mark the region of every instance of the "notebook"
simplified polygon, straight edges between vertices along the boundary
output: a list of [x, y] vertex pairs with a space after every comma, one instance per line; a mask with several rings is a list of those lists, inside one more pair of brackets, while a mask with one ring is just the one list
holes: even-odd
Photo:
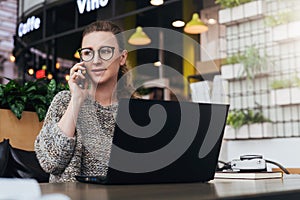
[[150, 100], [138, 99], [120, 99], [117, 114], [112, 147], [107, 175], [105, 177], [97, 176], [76, 176], [76, 179], [81, 182], [104, 184], [137, 184], [162, 183], [206, 182], [213, 179], [219, 156], [229, 105], [221, 104], [199, 103], [176, 101]]
[[266, 179], [279, 178], [283, 178], [283, 173], [281, 172], [216, 172], [215, 175], [215, 179], [255, 179], [253, 180], [260, 179]]

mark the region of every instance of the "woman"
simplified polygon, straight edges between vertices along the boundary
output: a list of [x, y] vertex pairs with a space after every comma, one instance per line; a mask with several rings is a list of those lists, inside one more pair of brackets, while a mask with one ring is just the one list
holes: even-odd
[[121, 78], [127, 71], [126, 65], [127, 53], [124, 49], [124, 45], [121, 30], [117, 25], [107, 21], [98, 21], [87, 26], [83, 33], [81, 48], [79, 52], [82, 62], [75, 64], [70, 71], [70, 79], [68, 82], [70, 91], [62, 91], [55, 96], [49, 108], [42, 128], [35, 142], [35, 150], [40, 164], [44, 170], [50, 174], [50, 178], [49, 182], [63, 182], [76, 181], [75, 176], [80, 174], [89, 175], [106, 175], [111, 147], [115, 121], [115, 117], [118, 105], [118, 99], [122, 97], [130, 97], [131, 91], [128, 79]]

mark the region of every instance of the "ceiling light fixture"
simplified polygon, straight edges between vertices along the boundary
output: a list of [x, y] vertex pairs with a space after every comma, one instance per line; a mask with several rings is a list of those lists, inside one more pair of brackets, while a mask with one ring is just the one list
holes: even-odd
[[212, 18], [209, 18], [207, 21], [208, 24], [213, 25], [217, 23], [216, 19]]
[[73, 58], [80, 59], [80, 56], [78, 51], [76, 49], [76, 51], [73, 56], [75, 57]]
[[184, 29], [184, 32], [191, 34], [198, 34], [208, 31], [208, 27], [205, 24], [205, 23], [200, 20], [198, 13], [194, 13], [191, 21], [189, 21], [186, 25]]
[[156, 6], [162, 5], [164, 2], [163, 0], [152, 0], [150, 1], [151, 5]]
[[154, 62], [154, 66], [159, 67], [163, 64], [159, 61], [155, 61], [157, 62]]
[[136, 29], [136, 32], [131, 35], [128, 41], [129, 44], [134, 45], [146, 45], [151, 43], [151, 40], [146, 34], [143, 30], [142, 27], [138, 26]]
[[185, 23], [186, 22], [179, 20], [174, 21], [172, 22], [172, 26], [177, 28], [184, 27]]

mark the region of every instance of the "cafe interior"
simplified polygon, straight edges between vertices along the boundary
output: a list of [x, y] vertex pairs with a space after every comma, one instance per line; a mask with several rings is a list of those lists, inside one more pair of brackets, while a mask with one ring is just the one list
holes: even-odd
[[[0, 0], [0, 82], [3, 87], [12, 79], [18, 80], [21, 84], [42, 79], [48, 82], [55, 80], [57, 84], [67, 85], [69, 79], [70, 68], [81, 60], [77, 51], [81, 46], [81, 33], [87, 25], [96, 20], [109, 20], [122, 27], [126, 42], [125, 47], [128, 51], [128, 65], [132, 74], [134, 88], [145, 100], [184, 101], [203, 103], [225, 104], [229, 106], [219, 158], [220, 161], [229, 162], [243, 155], [261, 155], [265, 158], [282, 164], [268, 166], [268, 170], [279, 170], [283, 166], [293, 173], [300, 174], [300, 160], [293, 156], [299, 151], [300, 129], [300, 33], [297, 28], [300, 24], [300, 3], [296, 0], [242, 0], [238, 1], [226, 0], [118, 0], [35, 0], [31, 1], [19, 0]], [[12, 130], [10, 125], [5, 125], [0, 121], [0, 139], [9, 137], [12, 145], [29, 151], [33, 151], [33, 142], [42, 125], [42, 120], [31, 126], [24, 137], [5, 135]]]

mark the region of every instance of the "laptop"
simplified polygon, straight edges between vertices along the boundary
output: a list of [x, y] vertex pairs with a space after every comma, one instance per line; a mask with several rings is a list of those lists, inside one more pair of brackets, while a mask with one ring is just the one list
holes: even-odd
[[225, 104], [200, 103], [176, 101], [150, 100], [137, 99], [121, 99], [119, 103], [109, 164], [107, 175], [105, 177], [99, 176], [75, 176], [79, 182], [103, 184], [134, 184], [167, 183], [204, 182], [214, 179], [215, 171], [218, 161], [229, 105]]

